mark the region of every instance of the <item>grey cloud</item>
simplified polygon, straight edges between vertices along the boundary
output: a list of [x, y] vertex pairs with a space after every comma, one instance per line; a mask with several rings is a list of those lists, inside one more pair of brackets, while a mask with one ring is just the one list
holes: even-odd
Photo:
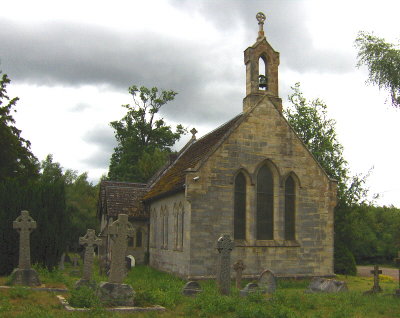
[[87, 131], [83, 136], [83, 140], [88, 143], [97, 146], [97, 149], [91, 154], [87, 157], [83, 159], [83, 163], [90, 164], [91, 167], [96, 168], [104, 168], [108, 166], [111, 155], [116, 145], [116, 141], [111, 127], [105, 126], [98, 126], [100, 127], [95, 127]]
[[87, 109], [90, 109], [92, 106], [86, 103], [79, 103], [69, 109], [71, 110], [69, 111], [74, 112], [81, 112]]

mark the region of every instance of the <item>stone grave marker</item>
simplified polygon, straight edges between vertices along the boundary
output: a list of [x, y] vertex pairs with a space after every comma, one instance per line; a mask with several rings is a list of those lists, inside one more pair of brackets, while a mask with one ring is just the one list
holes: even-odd
[[78, 268], [79, 264], [78, 265], [79, 256], [77, 255], [73, 255], [72, 258], [72, 262], [73, 268], [70, 272], [71, 275], [80, 275], [81, 273], [79, 267]]
[[128, 237], [133, 237], [134, 231], [132, 224], [128, 220], [128, 214], [119, 214], [118, 219], [109, 225], [108, 232], [113, 241], [111, 253], [111, 265], [109, 277], [109, 281], [100, 283], [97, 293], [100, 299], [107, 304], [117, 306], [133, 306], [134, 291], [130, 285], [126, 284], [122, 284], [124, 278], [126, 274], [125, 263], [125, 258], [127, 247], [127, 241]]
[[219, 265], [217, 279], [218, 277], [218, 283], [219, 289], [221, 294], [226, 295], [230, 294], [230, 287], [231, 283], [230, 270], [231, 265], [230, 262], [230, 254], [234, 247], [234, 243], [231, 239], [229, 235], [224, 234], [217, 240], [217, 249], [219, 253]]
[[182, 294], [188, 296], [195, 296], [202, 291], [201, 287], [198, 282], [194, 281], [190, 281], [186, 283], [182, 290]]
[[29, 216], [29, 212], [24, 210], [25, 211], [21, 211], [21, 215], [13, 222], [13, 228], [17, 230], [20, 234], [19, 251], [19, 261], [18, 268], [14, 269], [11, 275], [11, 285], [21, 285], [36, 286], [41, 285], [37, 272], [31, 268], [30, 253], [30, 234], [37, 226], [36, 222]]
[[395, 295], [400, 297], [400, 250], [398, 253], [398, 257], [394, 259], [394, 260], [396, 264], [399, 269], [399, 277], [398, 275], [399, 283], [399, 288], [395, 291]]
[[274, 274], [271, 270], [267, 269], [261, 273], [259, 278], [258, 280], [258, 284], [261, 290], [268, 293], [274, 293], [276, 290], [276, 279]]
[[314, 292], [319, 292], [332, 293], [343, 292], [348, 291], [347, 285], [344, 281], [340, 281], [332, 279], [327, 279], [318, 277], [314, 277], [311, 281], [308, 288], [307, 292], [313, 293]]
[[374, 265], [374, 270], [369, 271], [374, 275], [374, 284], [371, 290], [370, 290], [364, 293], [366, 294], [370, 294], [377, 293], [382, 291], [382, 289], [379, 285], [379, 274], [382, 274], [382, 270], [379, 270], [379, 266], [378, 265]]
[[64, 251], [61, 256], [59, 266], [59, 270], [63, 271], [65, 268], [65, 258], [66, 254]]
[[241, 284], [242, 274], [243, 271], [246, 267], [243, 262], [242, 260], [238, 260], [238, 261], [234, 263], [233, 268], [236, 273], [236, 286], [239, 290], [241, 288]]
[[245, 287], [244, 289], [240, 290], [240, 296], [245, 297], [252, 293], [259, 292], [263, 292], [260, 288], [258, 284], [256, 283], [248, 283]]
[[89, 228], [84, 236], [79, 238], [79, 244], [85, 247], [84, 261], [83, 270], [83, 277], [76, 283], [75, 287], [79, 287], [83, 285], [89, 286], [94, 288], [97, 285], [91, 280], [92, 275], [92, 271], [94, 258], [94, 250], [95, 246], [99, 246], [102, 245], [102, 240], [98, 238], [95, 234], [95, 230]]

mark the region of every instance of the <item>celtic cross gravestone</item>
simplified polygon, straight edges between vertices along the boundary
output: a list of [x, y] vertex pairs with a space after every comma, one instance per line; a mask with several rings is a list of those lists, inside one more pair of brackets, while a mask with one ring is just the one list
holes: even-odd
[[379, 274], [382, 274], [382, 270], [379, 270], [379, 266], [378, 265], [374, 265], [374, 270], [369, 271], [374, 275], [374, 284], [372, 290], [372, 292], [381, 292], [382, 290], [382, 289], [379, 285]]
[[19, 249], [19, 259], [18, 268], [14, 269], [13, 273], [11, 275], [11, 283], [17, 285], [29, 285], [31, 286], [40, 285], [39, 277], [36, 271], [31, 268], [30, 255], [30, 235], [33, 230], [37, 228], [36, 222], [29, 216], [29, 212], [24, 210], [25, 211], [21, 211], [21, 215], [13, 222], [13, 228], [17, 230], [20, 236]]
[[95, 230], [89, 228], [84, 236], [79, 238], [79, 244], [85, 247], [84, 261], [83, 270], [83, 278], [76, 283], [76, 288], [82, 285], [95, 286], [95, 284], [92, 284], [91, 280], [93, 264], [94, 256], [94, 249], [96, 245], [98, 246], [102, 245], [102, 240], [98, 238], [95, 234]]
[[225, 234], [218, 239], [217, 244], [217, 249], [219, 253], [219, 258], [218, 279], [218, 283], [219, 289], [221, 294], [226, 295], [230, 294], [230, 286], [231, 282], [230, 271], [230, 254], [234, 247], [234, 243], [231, 239], [229, 235]]
[[128, 215], [124, 214], [119, 214], [118, 219], [108, 226], [108, 233], [113, 241], [111, 252], [111, 265], [109, 278], [109, 282], [102, 282], [99, 286], [97, 293], [102, 302], [109, 305], [120, 306], [133, 306], [134, 291], [130, 285], [122, 283], [126, 273], [125, 264], [125, 259], [127, 247], [127, 241], [128, 237], [133, 237], [134, 231], [132, 224], [128, 220]]

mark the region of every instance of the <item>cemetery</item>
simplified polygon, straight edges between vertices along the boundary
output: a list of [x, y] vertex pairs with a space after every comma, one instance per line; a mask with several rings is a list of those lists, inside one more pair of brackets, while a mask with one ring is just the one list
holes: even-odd
[[223, 235], [214, 243], [219, 255], [216, 279], [186, 282], [181, 278], [153, 269], [146, 265], [131, 266], [130, 258], [125, 259], [127, 244], [132, 229], [126, 215], [120, 214], [115, 222], [110, 226], [114, 241], [119, 241], [113, 254], [108, 275], [100, 274], [99, 259], [94, 252], [96, 246], [103, 244], [92, 229], [88, 229], [86, 234], [79, 238], [79, 244], [84, 247], [83, 260], [78, 254], [68, 255], [69, 262], [65, 262], [66, 254], [62, 257], [63, 263], [58, 268], [51, 271], [30, 263], [30, 234], [36, 227], [36, 223], [27, 210], [22, 212], [12, 225], [20, 234], [19, 264], [10, 276], [0, 278], [0, 317], [125, 317], [133, 314], [137, 317], [190, 317], [194, 316], [209, 317], [393, 317], [400, 315], [398, 279], [382, 275], [378, 265], [371, 271], [372, 277], [355, 277], [338, 275], [333, 279], [322, 278], [304, 279], [290, 279], [276, 277], [272, 270], [266, 269], [255, 279], [245, 279], [241, 276], [246, 267], [242, 260], [231, 261], [231, 253], [235, 246], [227, 233]]

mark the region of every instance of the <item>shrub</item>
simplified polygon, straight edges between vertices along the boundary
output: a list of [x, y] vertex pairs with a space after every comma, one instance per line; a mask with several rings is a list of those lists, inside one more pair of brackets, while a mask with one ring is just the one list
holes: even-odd
[[356, 263], [353, 255], [349, 249], [344, 245], [341, 243], [339, 243], [335, 245], [334, 257], [334, 271], [338, 274], [351, 275], [355, 276], [357, 274]]
[[83, 286], [78, 289], [73, 289], [70, 296], [68, 300], [71, 306], [79, 308], [85, 308], [100, 307], [101, 303], [94, 290], [88, 287], [84, 286]]

